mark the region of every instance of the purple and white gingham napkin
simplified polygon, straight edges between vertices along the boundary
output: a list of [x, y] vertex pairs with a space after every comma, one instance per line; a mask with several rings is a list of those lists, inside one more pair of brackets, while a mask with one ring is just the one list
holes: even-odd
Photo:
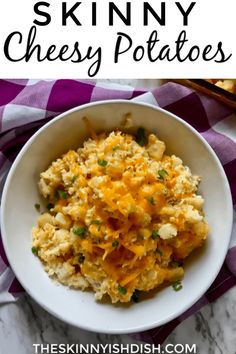
[[[116, 99], [134, 99], [160, 106], [184, 119], [200, 132], [216, 152], [223, 166], [229, 181], [231, 188], [234, 206], [236, 206], [236, 116], [232, 110], [210, 98], [195, 92], [190, 89], [174, 83], [169, 83], [149, 92], [115, 84], [105, 84], [72, 80], [0, 80], [0, 194], [1, 194], [7, 174], [17, 154], [28, 139], [44, 124], [57, 115], [71, 108], [93, 101]], [[174, 328], [187, 317], [199, 310], [203, 306], [215, 300], [219, 297], [236, 283], [236, 224], [234, 216], [234, 227], [229, 250], [224, 264], [217, 278], [203, 297], [191, 308], [179, 317], [165, 325], [151, 330], [133, 335], [138, 339], [156, 344], [162, 343]], [[15, 301], [23, 290], [15, 278], [7, 260], [0, 237], [0, 304]]]

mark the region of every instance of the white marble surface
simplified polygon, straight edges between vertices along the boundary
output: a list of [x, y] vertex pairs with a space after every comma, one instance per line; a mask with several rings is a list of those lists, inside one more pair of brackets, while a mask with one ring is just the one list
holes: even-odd
[[[45, 344], [50, 343], [79, 343], [83, 344], [110, 343], [134, 343], [134, 340], [125, 335], [104, 335], [87, 332], [68, 325], [62, 322], [46, 312], [35, 303], [28, 295], [25, 295], [15, 303], [7, 304], [0, 306], [0, 354], [30, 354], [34, 353], [32, 343], [39, 343]], [[165, 343], [197, 344], [197, 354], [236, 354], [236, 287], [230, 290], [213, 304], [207, 306], [200, 312], [181, 323], [167, 339]], [[151, 88], [156, 86], [160, 83], [159, 80], [114, 80], [117, 82], [138, 86]]]
[[[30, 354], [34, 353], [32, 343], [78, 343], [85, 344], [90, 343], [94, 344], [99, 343], [136, 343], [126, 335], [112, 335], [96, 334], [81, 330], [66, 324], [57, 319], [46, 312], [35, 303], [28, 295], [24, 295], [18, 302], [0, 306], [0, 354]], [[206, 306], [202, 311], [181, 323], [167, 339], [165, 343], [197, 344], [197, 354], [236, 354], [236, 288], [232, 288], [231, 290], [210, 306]]]

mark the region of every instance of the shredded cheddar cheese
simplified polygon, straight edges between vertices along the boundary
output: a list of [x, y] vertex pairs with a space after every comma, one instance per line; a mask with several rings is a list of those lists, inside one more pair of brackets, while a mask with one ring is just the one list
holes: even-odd
[[183, 165], [182, 160], [174, 155], [170, 156], [165, 154], [165, 144], [152, 133], [147, 138], [140, 128], [138, 137], [139, 141], [133, 136], [119, 131], [98, 135], [93, 133], [92, 138], [85, 142], [83, 147], [75, 151], [69, 151], [51, 164], [47, 170], [40, 175], [39, 190], [50, 206], [49, 211], [39, 216], [37, 226], [33, 228], [33, 247], [49, 275], [65, 285], [82, 290], [89, 288], [93, 289], [97, 300], [108, 294], [113, 302], [128, 302], [136, 291], [147, 291], [157, 287], [163, 283], [174, 283], [183, 277], [184, 271], [182, 266], [173, 267], [178, 261], [182, 261], [196, 248], [201, 246], [208, 234], [208, 224], [202, 211], [203, 198], [196, 194], [200, 178], [193, 175], [188, 167]]

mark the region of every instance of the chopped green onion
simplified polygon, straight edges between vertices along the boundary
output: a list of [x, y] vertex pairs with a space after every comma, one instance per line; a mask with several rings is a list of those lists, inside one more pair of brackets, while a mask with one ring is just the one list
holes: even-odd
[[158, 171], [159, 179], [164, 180], [168, 174], [169, 173], [165, 170], [163, 169]]
[[74, 183], [78, 177], [77, 175], [76, 175], [72, 177], [71, 182]]
[[139, 302], [141, 293], [140, 291], [136, 289], [133, 294], [131, 298], [135, 303]]
[[101, 221], [99, 220], [92, 220], [91, 223], [91, 225], [97, 225], [98, 227], [98, 231], [100, 231], [101, 227]]
[[144, 236], [140, 234], [137, 236], [137, 239], [142, 241], [143, 239], [144, 241]]
[[181, 281], [177, 281], [173, 283], [172, 286], [175, 292], [176, 291], [180, 291], [183, 287]]
[[176, 268], [183, 266], [182, 265], [182, 263], [177, 261], [171, 261], [170, 263], [171, 267]]
[[68, 197], [68, 193], [65, 191], [61, 189], [58, 189], [57, 192], [57, 196], [58, 194], [59, 198], [63, 199], [67, 199]]
[[80, 253], [78, 259], [78, 260], [80, 264], [84, 263], [85, 257], [82, 253]]
[[118, 240], [114, 240], [112, 243], [112, 247], [114, 248], [118, 248], [119, 244], [119, 241]]
[[71, 182], [69, 183], [67, 183], [67, 187], [69, 188], [73, 186], [74, 183], [78, 177], [78, 175], [75, 175], [71, 178]]
[[102, 167], [106, 167], [108, 163], [106, 160], [100, 160], [99, 158], [98, 163], [98, 165]]
[[147, 144], [147, 139], [146, 137], [144, 128], [142, 128], [140, 127], [137, 131], [135, 138], [136, 142], [141, 146], [143, 146]]
[[76, 229], [73, 229], [73, 233], [76, 235], [81, 237], [82, 238], [86, 235], [87, 231], [87, 228], [85, 227], [80, 227]]
[[153, 229], [151, 236], [153, 240], [156, 240], [159, 236], [158, 231], [154, 230]]
[[101, 225], [101, 221], [99, 220], [92, 220], [91, 223], [91, 225]]
[[157, 253], [161, 256], [163, 256], [163, 253], [161, 249], [157, 248], [156, 250], [156, 254]]
[[152, 205], [155, 205], [155, 201], [153, 197], [147, 197], [148, 202]]
[[127, 289], [126, 288], [119, 285], [118, 288], [119, 293], [123, 295], [126, 295], [127, 291]]
[[36, 203], [34, 206], [37, 211], [40, 211], [40, 204]]
[[39, 249], [35, 247], [31, 247], [33, 248], [31, 250], [34, 255], [37, 255], [38, 253], [38, 251]]
[[113, 151], [116, 151], [120, 149], [120, 146], [118, 145], [113, 147]]
[[54, 204], [50, 203], [47, 205], [47, 209], [50, 210], [50, 209], [54, 208]]

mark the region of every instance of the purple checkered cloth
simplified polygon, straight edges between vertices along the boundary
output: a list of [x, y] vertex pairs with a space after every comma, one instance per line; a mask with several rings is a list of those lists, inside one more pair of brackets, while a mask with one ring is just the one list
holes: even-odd
[[[205, 138], [215, 151], [223, 166], [229, 181], [231, 188], [234, 206], [236, 206], [236, 116], [232, 110], [210, 98], [197, 93], [178, 84], [169, 83], [149, 92], [143, 89], [138, 90], [130, 87], [113, 84], [105, 84], [73, 80], [0, 80], [0, 194], [2, 191], [7, 174], [17, 154], [28, 139], [44, 124], [59, 114], [71, 108], [93, 101], [116, 99], [132, 99], [150, 103], [157, 105], [177, 115], [192, 125]], [[172, 330], [187, 317], [199, 310], [205, 305], [214, 301], [236, 283], [236, 229], [234, 221], [234, 226], [229, 250], [224, 264], [217, 278], [203, 297], [189, 310], [174, 320], [163, 326], [144, 332], [133, 335], [138, 339], [156, 344], [162, 343]], [[15, 301], [23, 290], [15, 278], [7, 260], [0, 237], [0, 304], [8, 302]]]

